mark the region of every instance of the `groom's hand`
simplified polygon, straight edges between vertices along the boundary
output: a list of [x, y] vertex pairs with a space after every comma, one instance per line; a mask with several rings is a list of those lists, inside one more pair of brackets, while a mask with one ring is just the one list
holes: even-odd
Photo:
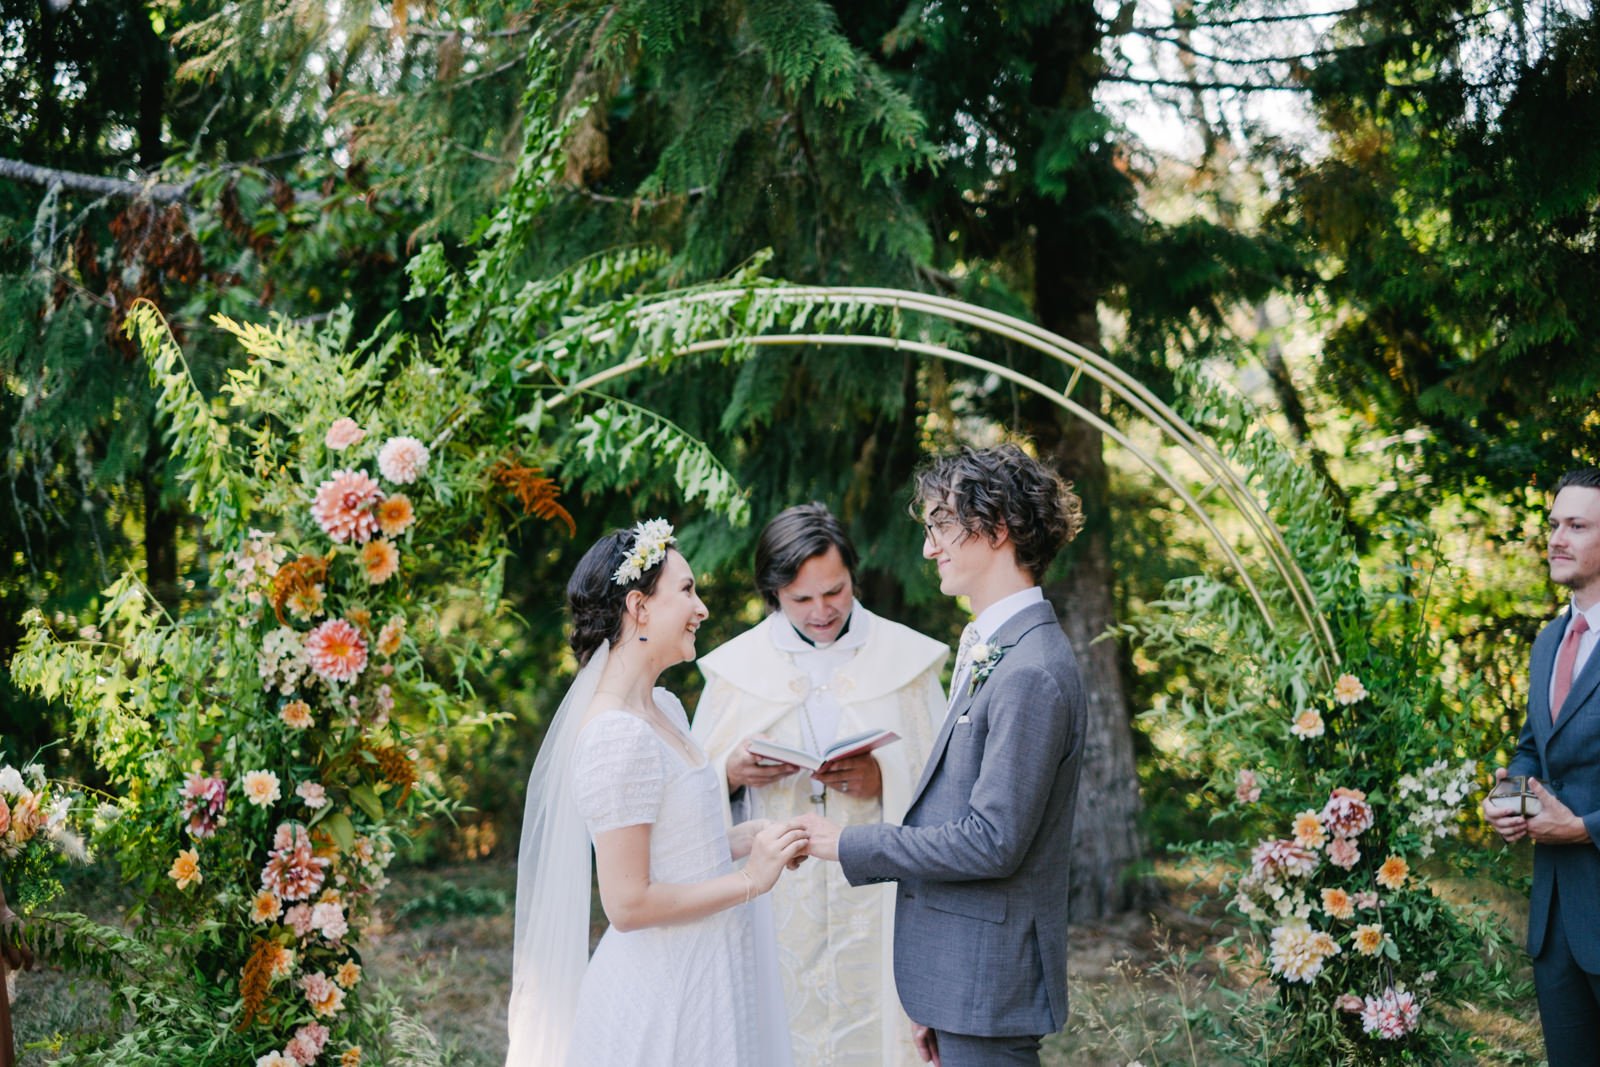
[[839, 825], [815, 813], [807, 813], [798, 817], [796, 821], [806, 830], [809, 836], [808, 855], [819, 859], [837, 861], [839, 857], [838, 851]]
[[913, 1042], [919, 1057], [925, 1062], [931, 1062], [936, 1067], [940, 1067], [940, 1059], [937, 1047], [936, 1035], [931, 1028], [917, 1024], [913, 1024]]

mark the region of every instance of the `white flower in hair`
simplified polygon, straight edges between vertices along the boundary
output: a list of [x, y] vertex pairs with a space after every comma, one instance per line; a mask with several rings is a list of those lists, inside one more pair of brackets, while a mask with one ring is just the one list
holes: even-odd
[[613, 583], [623, 586], [639, 579], [645, 571], [656, 565], [665, 557], [668, 547], [676, 542], [673, 526], [663, 518], [641, 521], [635, 526], [632, 546], [627, 555], [612, 576]]

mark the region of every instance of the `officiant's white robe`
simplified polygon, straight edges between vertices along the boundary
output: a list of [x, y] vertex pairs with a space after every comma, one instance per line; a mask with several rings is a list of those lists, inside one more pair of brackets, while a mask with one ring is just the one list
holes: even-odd
[[[783, 876], [771, 895], [777, 925], [779, 957], [797, 1067], [826, 1064], [867, 1067], [920, 1064], [910, 1040], [911, 1027], [895, 993], [892, 965], [893, 886], [849, 887], [838, 864], [812, 861]], [[860, 646], [845, 659], [835, 650], [827, 662], [842, 662], [815, 684], [830, 693], [838, 717], [833, 740], [871, 729], [891, 729], [903, 739], [875, 751], [883, 782], [881, 797], [867, 800], [828, 789], [822, 810], [811, 801], [815, 784], [805, 770], [765, 788], [745, 790], [746, 817], [786, 819], [817, 809], [843, 825], [902, 820], [947, 707], [938, 677], [949, 648], [904, 626], [871, 614], [857, 602], [853, 608], [848, 635]], [[818, 670], [806, 670], [796, 659], [809, 654], [781, 612], [777, 612], [698, 661], [707, 681], [692, 731], [721, 776], [727, 798], [726, 761], [737, 744], [760, 732], [786, 745], [812, 750], [801, 715]]]

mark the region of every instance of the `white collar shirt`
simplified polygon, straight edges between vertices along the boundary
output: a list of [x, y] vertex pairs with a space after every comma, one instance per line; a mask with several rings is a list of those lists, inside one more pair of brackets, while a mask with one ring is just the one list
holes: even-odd
[[[1572, 678], [1574, 682], [1579, 677], [1600, 639], [1600, 601], [1584, 612], [1580, 612], [1575, 602], [1571, 604], [1562, 633], [1562, 642], [1558, 644], [1557, 661], [1559, 661], [1559, 648], [1564, 644], [1568, 631], [1578, 614], [1582, 614], [1587, 621], [1588, 629], [1580, 638], [1573, 669]], [[1548, 698], [1553, 704], [1555, 685], [1555, 670], [1553, 666], [1548, 683]]]
[[[989, 606], [980, 613], [972, 624], [980, 643], [989, 643], [997, 632], [1016, 615], [1030, 606], [1046, 601], [1042, 589], [1038, 586], [1032, 586], [1009, 595]], [[961, 664], [959, 676], [952, 678], [951, 704], [962, 691], [970, 671], [970, 664]]]

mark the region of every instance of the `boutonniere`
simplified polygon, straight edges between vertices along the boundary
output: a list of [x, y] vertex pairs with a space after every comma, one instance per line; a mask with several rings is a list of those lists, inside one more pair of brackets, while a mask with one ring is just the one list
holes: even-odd
[[984, 643], [979, 643], [972, 646], [970, 651], [971, 661], [969, 688], [969, 696], [975, 694], [980, 685], [986, 680], [999, 663], [1010, 646], [1001, 646]]

